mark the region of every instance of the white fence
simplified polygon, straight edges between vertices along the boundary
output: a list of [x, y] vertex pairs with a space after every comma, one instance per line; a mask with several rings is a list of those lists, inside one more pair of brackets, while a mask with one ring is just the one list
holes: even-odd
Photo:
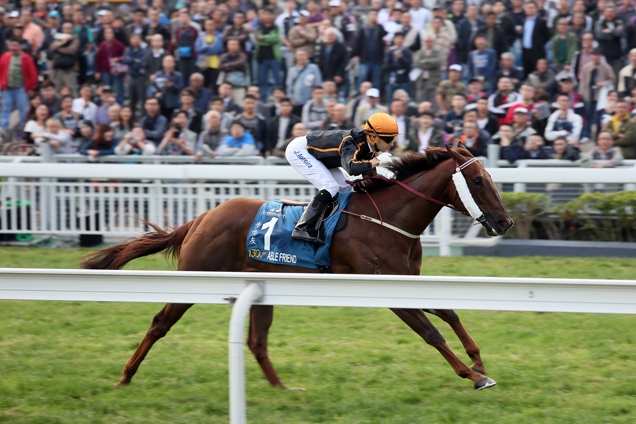
[[0, 299], [25, 300], [145, 302], [225, 304], [236, 299], [232, 314], [229, 334], [230, 424], [242, 424], [246, 422], [244, 355], [244, 334], [247, 315], [252, 304], [275, 305], [451, 309], [636, 314], [636, 280], [597, 280], [475, 277], [456, 277], [318, 274], [131, 271], [48, 270], [41, 269], [0, 269]]
[[[148, 230], [136, 220], [135, 216], [144, 217], [161, 226], [180, 225], [232, 198], [239, 197], [270, 200], [284, 198], [308, 202], [316, 192], [292, 167], [256, 165], [175, 165], [85, 164], [51, 164], [10, 163], [0, 166], [0, 194], [0, 233], [27, 233], [63, 235], [98, 234], [115, 237], [128, 237]], [[624, 189], [633, 189], [636, 181], [636, 167], [610, 169], [564, 168], [539, 169], [535, 168], [488, 168], [496, 183], [513, 183], [518, 191], [525, 183], [598, 184], [625, 184]], [[472, 227], [461, 237], [458, 231], [453, 232], [453, 219], [457, 214], [445, 209], [422, 236], [422, 242], [439, 244], [442, 254], [450, 255], [450, 245], [495, 245], [498, 239], [477, 238], [479, 227]]]

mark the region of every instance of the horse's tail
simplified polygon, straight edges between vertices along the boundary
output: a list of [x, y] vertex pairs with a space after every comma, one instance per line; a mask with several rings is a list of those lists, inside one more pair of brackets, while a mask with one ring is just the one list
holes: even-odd
[[178, 259], [183, 241], [194, 222], [193, 220], [177, 228], [170, 232], [165, 231], [156, 225], [147, 221], [139, 220], [155, 229], [154, 232], [146, 233], [139, 237], [127, 240], [125, 242], [104, 248], [97, 251], [84, 257], [84, 261], [80, 265], [81, 268], [90, 269], [119, 269], [131, 260], [156, 253], [166, 250], [165, 255], [172, 257], [172, 261]]

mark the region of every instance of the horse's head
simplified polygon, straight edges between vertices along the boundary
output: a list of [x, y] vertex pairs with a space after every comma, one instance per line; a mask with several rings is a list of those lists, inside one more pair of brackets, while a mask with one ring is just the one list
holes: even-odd
[[[487, 234], [491, 236], [504, 235], [514, 224], [507, 211], [489, 174], [478, 160], [464, 167], [473, 157], [460, 143], [461, 150], [452, 149], [447, 146], [447, 150], [451, 157], [460, 167], [466, 183], [462, 190], [463, 181], [459, 175], [453, 178], [457, 195], [451, 195], [451, 201], [455, 207], [467, 210], [476, 218], [480, 210], [484, 217], [478, 220], [485, 227]], [[478, 211], [474, 212], [477, 206]]]

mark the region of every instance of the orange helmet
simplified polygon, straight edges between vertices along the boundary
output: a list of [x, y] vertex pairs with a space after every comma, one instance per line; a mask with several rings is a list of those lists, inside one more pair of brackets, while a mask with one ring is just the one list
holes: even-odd
[[394, 118], [388, 114], [383, 112], [379, 112], [372, 115], [365, 123], [364, 130], [367, 133], [374, 134], [378, 137], [388, 142], [392, 141], [396, 135], [400, 135], [398, 128], [398, 125]]

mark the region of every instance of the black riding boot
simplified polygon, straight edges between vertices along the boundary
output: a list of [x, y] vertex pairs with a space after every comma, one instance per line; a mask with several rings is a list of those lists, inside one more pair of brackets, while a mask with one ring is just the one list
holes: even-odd
[[328, 203], [333, 199], [329, 192], [325, 190], [321, 190], [311, 201], [298, 221], [296, 226], [292, 233], [291, 238], [311, 242], [319, 246], [324, 245], [324, 241], [320, 236], [320, 228]]

